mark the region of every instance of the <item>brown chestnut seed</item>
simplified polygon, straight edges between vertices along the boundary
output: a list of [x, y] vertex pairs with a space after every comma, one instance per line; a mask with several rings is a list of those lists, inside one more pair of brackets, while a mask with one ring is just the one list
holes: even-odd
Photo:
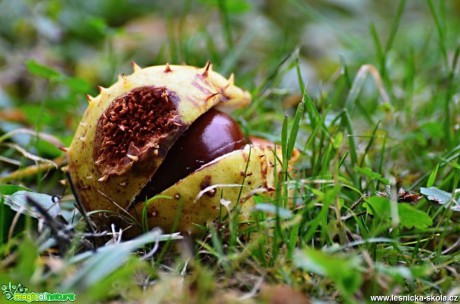
[[222, 112], [212, 108], [197, 119], [176, 142], [169, 151], [164, 161], [152, 178], [144, 188], [136, 199], [136, 202], [142, 202], [166, 189], [185, 177], [202, 166], [223, 155], [236, 150], [242, 149], [247, 143], [241, 130], [237, 123], [228, 115]]

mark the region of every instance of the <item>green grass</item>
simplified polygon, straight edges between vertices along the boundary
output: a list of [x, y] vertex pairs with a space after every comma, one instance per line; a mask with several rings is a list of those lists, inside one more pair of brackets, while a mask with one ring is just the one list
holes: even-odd
[[[52, 0], [40, 6], [27, 1], [0, 2], [0, 51], [0, 63], [0, 95], [0, 284], [21, 284], [36, 292], [74, 292], [78, 303], [153, 301], [157, 303], [269, 303], [278, 296], [284, 299], [304, 296], [313, 300], [346, 303], [369, 303], [372, 295], [459, 295], [460, 235], [458, 188], [460, 175], [459, 94], [459, 68], [460, 46], [457, 40], [459, 5], [452, 1], [403, 1], [388, 3], [373, 2], [359, 7], [350, 2], [271, 1], [263, 8], [246, 1], [185, 1], [185, 5], [163, 2], [131, 6], [125, 1], [105, 0], [99, 5], [70, 0], [67, 6]], [[260, 136], [277, 143], [282, 151], [275, 198], [260, 195], [250, 221], [240, 226], [237, 207], [208, 227], [204, 236], [193, 240], [151, 231], [131, 241], [119, 242], [116, 229], [99, 236], [89, 233], [85, 218], [75, 211], [75, 201], [61, 169], [66, 164], [62, 154], [50, 141], [68, 146], [86, 105], [85, 94], [96, 95], [98, 85], [109, 86], [119, 73], [130, 73], [131, 60], [142, 66], [171, 62], [203, 66], [209, 59], [222, 74], [235, 73], [236, 84], [252, 92], [252, 105], [233, 114], [247, 134]], [[20, 216], [15, 212], [29, 209], [27, 197], [48, 208], [54, 194], [61, 198], [58, 212], [69, 223], [67, 227], [35, 220], [44, 214], [36, 211]], [[295, 148], [301, 155], [291, 170], [287, 161]], [[24, 127], [33, 132], [9, 133]], [[130, 33], [134, 27], [145, 32]], [[0, 294], [2, 304], [6, 293]]]

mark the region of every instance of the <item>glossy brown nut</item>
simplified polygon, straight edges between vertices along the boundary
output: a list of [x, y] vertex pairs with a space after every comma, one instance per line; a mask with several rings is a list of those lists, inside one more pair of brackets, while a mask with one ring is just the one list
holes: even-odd
[[212, 108], [198, 118], [176, 142], [169, 151], [164, 161], [155, 174], [136, 199], [136, 202], [142, 202], [152, 197], [182, 179], [202, 166], [223, 155], [243, 148], [247, 143], [239, 126], [234, 119], [225, 113]]

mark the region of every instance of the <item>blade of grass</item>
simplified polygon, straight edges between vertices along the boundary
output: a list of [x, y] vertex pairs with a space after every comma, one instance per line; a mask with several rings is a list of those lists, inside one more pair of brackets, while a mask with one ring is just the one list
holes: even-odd
[[342, 124], [346, 129], [348, 133], [348, 140], [350, 148], [351, 165], [354, 167], [357, 164], [358, 160], [358, 154], [355, 142], [353, 129], [351, 117], [350, 116], [348, 110], [344, 109], [342, 113]]
[[227, 48], [232, 49], [234, 45], [233, 41], [232, 32], [232, 26], [230, 20], [229, 13], [227, 7], [227, 0], [218, 0], [218, 6], [222, 19], [221, 17], [224, 32], [225, 40], [226, 38]]
[[169, 240], [172, 238], [177, 240], [182, 238], [179, 234], [163, 235], [159, 229], [157, 229], [142, 235], [135, 239], [130, 241], [108, 245], [100, 248], [95, 252], [91, 251], [86, 252], [73, 257], [69, 261], [70, 265], [80, 261], [85, 260], [83, 266], [75, 273], [62, 282], [61, 289], [66, 290], [78, 290], [85, 289], [103, 279], [115, 270], [126, 261], [132, 252], [152, 242], [159, 242]]
[[[384, 134], [383, 139], [382, 146], [380, 150], [380, 154], [378, 168], [378, 173], [379, 173], [383, 176], [385, 176], [385, 173], [383, 169], [384, 165], [384, 159], [386, 148], [386, 138], [387, 140], [386, 132], [385, 135]], [[378, 179], [376, 188], [379, 189], [381, 181], [379, 180]]]
[[445, 68], [447, 69], [448, 65], [448, 57], [446, 44], [445, 40], [445, 33], [444, 28], [442, 24], [442, 20], [440, 17], [440, 12], [436, 9], [432, 0], [427, 0], [430, 11], [432, 15], [439, 38], [439, 47], [441, 51], [442, 59]]
[[387, 84], [391, 85], [392, 83], [389, 78], [387, 78], [386, 59], [388, 52], [392, 49], [395, 38], [398, 31], [402, 16], [404, 12], [406, 4], [406, 0], [401, 0], [399, 3], [396, 15], [394, 19], [393, 20], [390, 31], [390, 35], [387, 41], [383, 55], [381, 59], [381, 64], [380, 69], [381, 75], [383, 79], [387, 79]]

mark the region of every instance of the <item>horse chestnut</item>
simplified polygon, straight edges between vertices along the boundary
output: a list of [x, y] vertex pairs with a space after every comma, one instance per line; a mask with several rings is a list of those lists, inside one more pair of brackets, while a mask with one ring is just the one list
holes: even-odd
[[160, 166], [155, 174], [143, 189], [137, 199], [139, 201], [143, 201], [154, 196], [196, 170], [200, 167], [225, 154], [243, 148], [247, 142], [239, 126], [229, 115], [212, 108], [206, 112], [195, 121], [174, 144], [168, 153], [164, 161]]
[[[69, 172], [74, 185], [75, 196], [79, 199], [87, 211], [104, 210], [93, 217], [96, 222], [107, 227], [113, 221], [130, 227], [129, 235], [139, 234], [146, 219], [149, 228], [160, 227], [169, 232], [174, 229], [194, 233], [196, 224], [204, 225], [207, 221], [217, 218], [221, 211], [221, 200], [230, 201], [230, 208], [239, 202], [242, 217], [247, 217], [253, 204], [252, 194], [256, 192], [273, 193], [276, 174], [280, 169], [281, 151], [270, 144], [249, 144], [236, 122], [228, 115], [221, 111], [246, 106], [251, 100], [249, 93], [235, 86], [232, 77], [228, 79], [212, 71], [210, 63], [201, 69], [189, 66], [156, 66], [143, 69], [134, 64], [134, 73], [128, 76], [122, 75], [116, 83], [109, 88], [101, 88], [98, 97], [88, 97], [89, 106], [80, 123], [68, 152]], [[119, 220], [129, 218], [133, 221]]]

